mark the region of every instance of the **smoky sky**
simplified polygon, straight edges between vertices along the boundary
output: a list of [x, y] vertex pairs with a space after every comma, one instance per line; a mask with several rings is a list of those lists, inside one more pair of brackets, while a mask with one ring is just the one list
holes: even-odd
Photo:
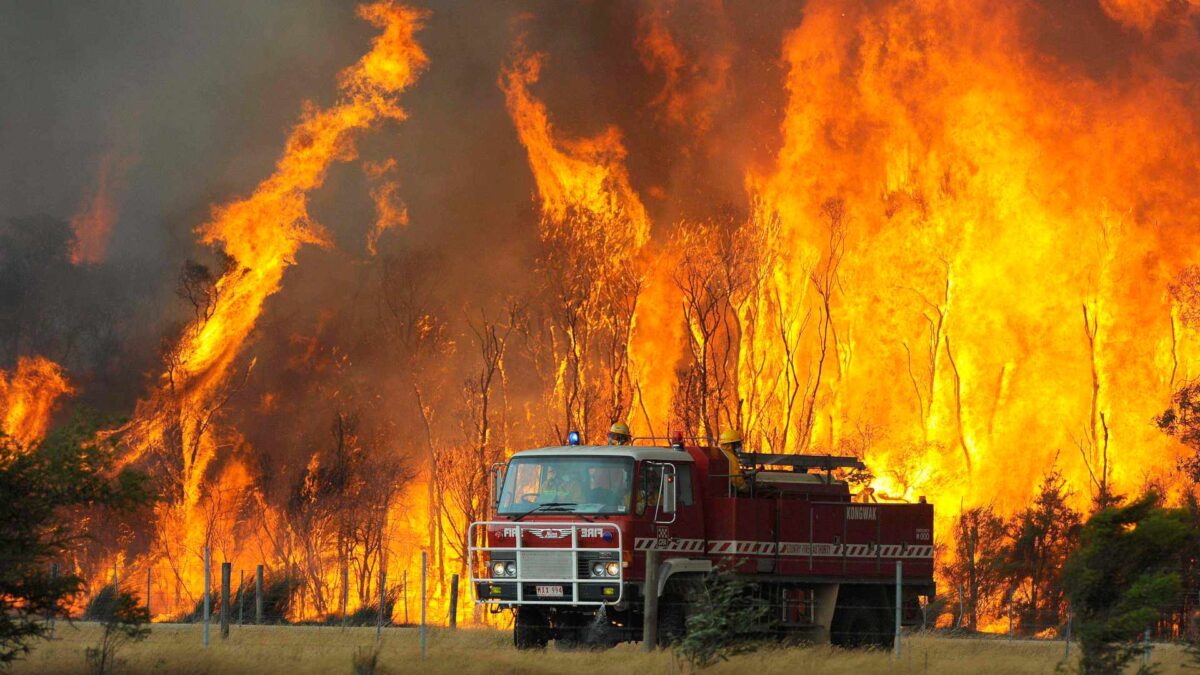
[[[108, 302], [102, 321], [121, 323], [116, 351], [130, 357], [103, 365], [133, 393], [155, 369], [154, 342], [184, 316], [172, 288], [184, 260], [207, 255], [193, 233], [215, 206], [249, 194], [270, 171], [306, 101], [327, 106], [336, 96], [337, 74], [367, 51], [376, 29], [355, 16], [355, 3], [305, 0], [238, 2], [44, 2], [0, 0], [0, 227], [27, 228], [69, 219], [92, 190], [105, 160], [120, 168], [111, 192], [118, 212], [105, 261], [68, 288], [90, 287], [97, 296], [74, 300], [90, 308]], [[418, 40], [429, 55], [430, 66], [400, 99], [409, 119], [385, 124], [357, 140], [362, 161], [394, 160], [410, 224], [385, 236], [380, 249], [424, 250], [436, 262], [443, 291], [458, 307], [495, 305], [505, 294], [520, 294], [534, 272], [537, 229], [533, 179], [496, 81], [518, 38], [547, 57], [535, 93], [548, 107], [555, 129], [565, 137], [588, 137], [616, 125], [625, 141], [629, 174], [660, 234], [680, 218], [703, 217], [727, 206], [746, 209], [745, 169], [768, 166], [780, 143], [779, 124], [786, 98], [781, 47], [784, 36], [803, 19], [803, 2], [708, 3], [542, 2], [415, 2], [431, 11]], [[713, 117], [707, 132], [663, 121], [653, 102], [663, 87], [661, 74], [648, 71], [637, 50], [638, 21], [654, 7], [668, 7], [672, 33], [689, 56], [719, 50], [729, 62], [728, 78], [705, 104]], [[1098, 78], [1119, 73], [1138, 43], [1090, 2], [1031, 3], [1029, 42]], [[327, 228], [337, 253], [355, 261], [366, 261], [365, 236], [375, 215], [360, 161], [334, 165], [323, 188], [311, 195], [311, 213]], [[77, 351], [33, 340], [19, 348], [64, 360], [77, 381], [100, 367]], [[282, 290], [319, 286], [322, 252], [303, 249]], [[57, 298], [65, 315], [82, 312], [69, 298]], [[16, 351], [0, 354], [0, 368], [10, 367]], [[337, 298], [308, 296], [310, 303], [332, 302]]]
[[[104, 263], [75, 274], [112, 304], [96, 322], [124, 322], [119, 341], [134, 360], [106, 366], [145, 378], [154, 370], [153, 342], [184, 316], [172, 289], [183, 261], [207, 255], [194, 236], [213, 206], [247, 195], [270, 171], [306, 102], [327, 106], [336, 96], [336, 75], [367, 51], [376, 29], [355, 17], [355, 2], [1, 2], [0, 7], [0, 221], [10, 230], [69, 220], [95, 187], [105, 161], [114, 175], [109, 189], [117, 213]], [[425, 3], [430, 14], [418, 38], [431, 64], [400, 101], [410, 117], [364, 134], [357, 143], [362, 161], [394, 160], [410, 225], [385, 237], [382, 250], [398, 246], [428, 251], [438, 262], [447, 295], [471, 294], [473, 304], [486, 304], [507, 293], [520, 293], [532, 274], [536, 236], [535, 187], [497, 82], [519, 36], [548, 59], [536, 94], [547, 102], [556, 129], [567, 137], [589, 137], [614, 124], [625, 136], [631, 179], [648, 193], [673, 190], [685, 179], [699, 200], [646, 201], [656, 221], [669, 222], [681, 214], [743, 199], [741, 177], [726, 156], [694, 151], [686, 129], [658, 124], [649, 104], [662, 84], [640, 64], [635, 42], [641, 5], [633, 3]], [[733, 104], [717, 106], [729, 137], [757, 133], [769, 140], [782, 100], [779, 26], [797, 21], [799, 12], [756, 5], [730, 9], [727, 28], [746, 34], [726, 97], [755, 101], [753, 109]], [[364, 256], [364, 240], [375, 212], [360, 162], [334, 164], [324, 188], [311, 194], [311, 212], [329, 232], [335, 248], [349, 256]], [[97, 365], [46, 340], [28, 340], [2, 357], [7, 368], [18, 352], [38, 352], [64, 361], [77, 382]], [[681, 14], [681, 35], [713, 33], [712, 14]], [[765, 94], [746, 95], [766, 77]], [[765, 158], [772, 143], [752, 143]], [[68, 298], [61, 314], [78, 314]], [[318, 254], [304, 250], [300, 264]]]

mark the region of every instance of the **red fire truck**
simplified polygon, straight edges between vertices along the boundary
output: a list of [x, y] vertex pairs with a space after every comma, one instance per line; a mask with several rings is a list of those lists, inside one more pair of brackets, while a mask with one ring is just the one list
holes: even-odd
[[[889, 644], [898, 615], [902, 625], [921, 623], [920, 599], [933, 597], [933, 506], [927, 503], [877, 503], [856, 501], [837, 473], [864, 467], [855, 457], [737, 453], [677, 440], [667, 445], [559, 446], [517, 452], [494, 476], [494, 519], [471, 524], [472, 584], [477, 602], [489, 604], [495, 611], [514, 610], [514, 643], [519, 648], [539, 648], [556, 639], [558, 645], [609, 645], [641, 638], [646, 609], [657, 605], [657, 641], [666, 644], [683, 636], [696, 593], [715, 569], [734, 576], [770, 608], [772, 631], [842, 645]], [[657, 557], [653, 587], [647, 588], [647, 553]], [[899, 613], [896, 606], [897, 576], [901, 593]]]

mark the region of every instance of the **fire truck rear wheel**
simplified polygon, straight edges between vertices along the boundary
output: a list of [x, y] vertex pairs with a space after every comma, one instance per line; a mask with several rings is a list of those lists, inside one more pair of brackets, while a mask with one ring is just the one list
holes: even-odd
[[832, 623], [830, 637], [833, 645], [847, 647], [890, 646], [893, 628], [891, 614], [883, 595], [864, 589], [859, 591], [847, 594], [839, 600]]
[[527, 609], [522, 609], [517, 611], [514, 623], [514, 645], [518, 650], [537, 649], [542, 649], [547, 646], [549, 639], [549, 627], [545, 616], [539, 612], [534, 612]]

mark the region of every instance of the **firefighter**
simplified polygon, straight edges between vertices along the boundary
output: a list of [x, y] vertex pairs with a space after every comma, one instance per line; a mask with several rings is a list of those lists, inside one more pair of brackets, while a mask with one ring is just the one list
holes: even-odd
[[630, 445], [632, 442], [632, 435], [629, 427], [624, 421], [618, 421], [613, 423], [608, 434], [608, 445], [612, 446], [623, 445]]
[[580, 503], [582, 496], [582, 483], [576, 470], [571, 467], [566, 467], [559, 472], [555, 467], [549, 467], [547, 479], [541, 491], [539, 502], [546, 503]]
[[731, 483], [738, 493], [745, 493], [747, 489], [746, 481], [737, 454], [743, 450], [743, 442], [740, 432], [733, 429], [729, 429], [721, 433], [718, 442], [718, 448], [728, 461]]

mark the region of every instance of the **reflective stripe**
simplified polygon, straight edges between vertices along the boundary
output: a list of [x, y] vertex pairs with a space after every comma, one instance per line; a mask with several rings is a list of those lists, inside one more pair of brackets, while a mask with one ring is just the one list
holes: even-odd
[[933, 545], [914, 545], [888, 544], [877, 546], [873, 544], [850, 544], [846, 545], [829, 543], [781, 542], [777, 546], [774, 542], [727, 540], [709, 541], [707, 553], [718, 555], [759, 555], [793, 557], [806, 557], [810, 555], [815, 557], [886, 558], [916, 559], [933, 557]]

